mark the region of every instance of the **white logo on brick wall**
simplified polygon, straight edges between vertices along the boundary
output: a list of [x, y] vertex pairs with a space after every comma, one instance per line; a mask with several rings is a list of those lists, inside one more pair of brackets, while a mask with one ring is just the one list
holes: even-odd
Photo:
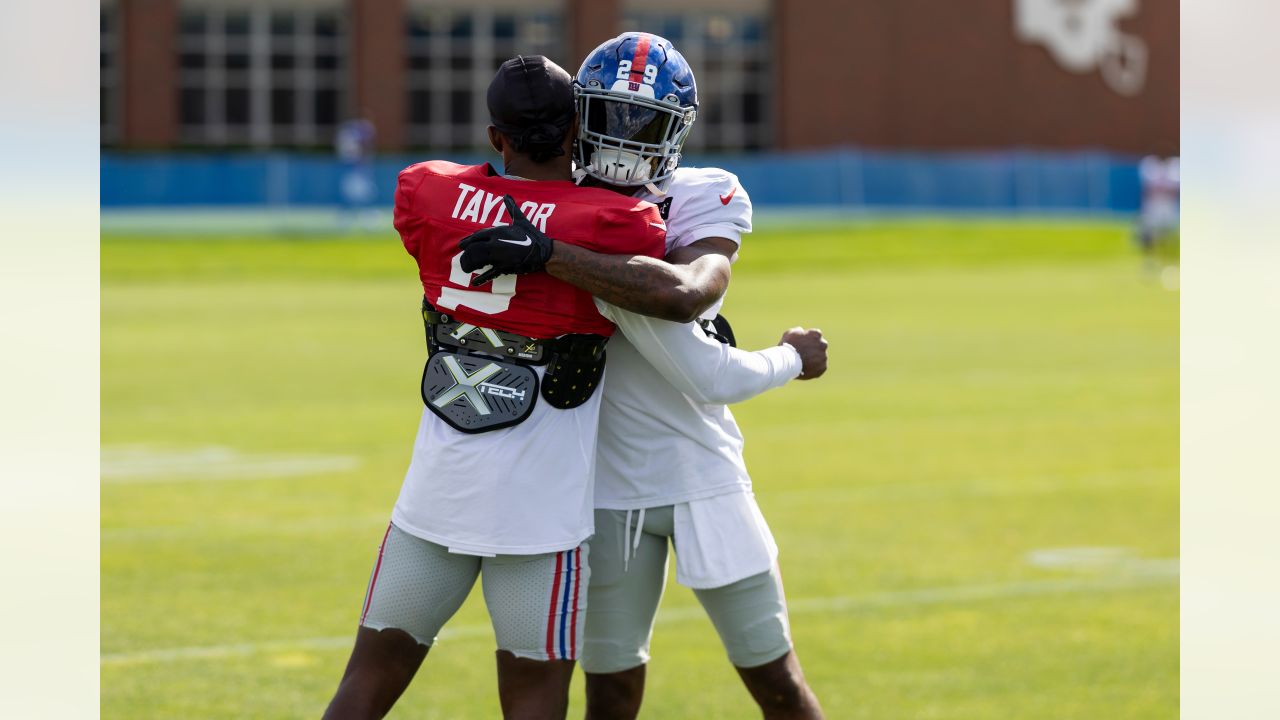
[[1139, 0], [1014, 0], [1015, 35], [1021, 41], [1044, 45], [1058, 64], [1069, 71], [1083, 74], [1099, 71], [1106, 84], [1117, 93], [1129, 96], [1140, 94], [1145, 84], [1147, 65], [1147, 46], [1140, 37], [1124, 33], [1119, 26], [1120, 20], [1137, 14]]

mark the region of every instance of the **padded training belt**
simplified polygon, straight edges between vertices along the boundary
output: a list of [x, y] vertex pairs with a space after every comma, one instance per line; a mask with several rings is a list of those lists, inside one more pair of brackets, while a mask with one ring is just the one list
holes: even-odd
[[552, 353], [543, 379], [542, 396], [552, 406], [561, 409], [568, 409], [580, 406], [588, 400], [599, 385], [604, 372], [606, 337], [589, 334], [572, 334], [559, 337], [553, 341], [555, 349]]
[[422, 311], [429, 355], [421, 380], [421, 395], [426, 406], [453, 428], [465, 433], [477, 433], [513, 426], [527, 418], [532, 411], [541, 384], [531, 366], [546, 365], [541, 391], [543, 398], [554, 407], [564, 409], [578, 407], [591, 397], [603, 374], [605, 336], [582, 334], [544, 340], [466, 323], [437, 310], [424, 297]]

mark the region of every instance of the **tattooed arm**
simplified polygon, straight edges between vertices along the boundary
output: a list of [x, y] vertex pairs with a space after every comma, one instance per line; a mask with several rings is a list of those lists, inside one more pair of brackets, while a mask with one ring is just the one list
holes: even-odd
[[705, 238], [673, 251], [663, 260], [640, 256], [610, 255], [598, 253], [556, 240], [545, 269], [551, 275], [572, 284], [613, 305], [635, 313], [681, 323], [693, 321], [725, 293], [731, 276], [730, 261], [738, 246], [728, 238]]

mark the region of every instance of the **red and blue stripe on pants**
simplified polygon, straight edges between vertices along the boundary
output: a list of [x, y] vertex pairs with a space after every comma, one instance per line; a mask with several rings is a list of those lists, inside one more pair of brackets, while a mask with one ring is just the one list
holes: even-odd
[[576, 622], [580, 603], [581, 587], [581, 547], [558, 553], [549, 608], [546, 642], [547, 659], [576, 659]]

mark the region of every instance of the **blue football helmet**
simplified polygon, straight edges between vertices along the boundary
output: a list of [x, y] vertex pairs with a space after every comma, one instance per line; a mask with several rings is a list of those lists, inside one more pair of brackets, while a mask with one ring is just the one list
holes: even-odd
[[660, 182], [670, 177], [678, 165], [682, 147], [696, 118], [697, 96], [694, 75], [688, 63], [667, 39], [648, 33], [627, 32], [603, 43], [587, 56], [575, 78], [579, 117], [579, 130], [575, 159], [579, 169], [592, 177], [616, 186], [640, 186]]

